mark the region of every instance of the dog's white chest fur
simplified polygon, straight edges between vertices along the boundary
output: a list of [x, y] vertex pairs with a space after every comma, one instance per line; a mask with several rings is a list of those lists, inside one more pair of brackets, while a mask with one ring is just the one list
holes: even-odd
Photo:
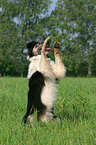
[[55, 99], [56, 95], [56, 85], [55, 80], [51, 80], [53, 81], [45, 79], [45, 86], [42, 91], [41, 95], [41, 99], [42, 103], [46, 105], [48, 110], [50, 110], [54, 104], [54, 102], [56, 98]]
[[[37, 55], [39, 56], [35, 56], [29, 59], [30, 61], [28, 72], [27, 78], [28, 78], [29, 80], [33, 73], [35, 73], [37, 71], [41, 71], [39, 72], [43, 71], [41, 69], [41, 55]], [[51, 61], [50, 57], [48, 60], [51, 66], [55, 65], [54, 64], [54, 63], [55, 62]], [[46, 68], [48, 66], [43, 66]], [[49, 69], [49, 71], [50, 71], [50, 70]]]

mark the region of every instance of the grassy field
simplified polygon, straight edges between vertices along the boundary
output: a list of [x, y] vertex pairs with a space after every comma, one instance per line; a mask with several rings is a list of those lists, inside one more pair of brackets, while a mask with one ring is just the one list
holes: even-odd
[[29, 123], [25, 125], [21, 122], [22, 118], [24, 115], [26, 110], [27, 98], [28, 84], [28, 80], [25, 78], [8, 78], [4, 77], [6, 78], [0, 78], [0, 145], [95, 145], [96, 143], [96, 118], [95, 114], [96, 104], [96, 78], [67, 78], [67, 77], [61, 80], [58, 86], [57, 99], [56, 98], [55, 109], [55, 114], [59, 117], [61, 118], [61, 122], [48, 122], [47, 124], [43, 124], [43, 126], [41, 122], [36, 122], [36, 113], [35, 115], [35, 119], [33, 128], [31, 127]]

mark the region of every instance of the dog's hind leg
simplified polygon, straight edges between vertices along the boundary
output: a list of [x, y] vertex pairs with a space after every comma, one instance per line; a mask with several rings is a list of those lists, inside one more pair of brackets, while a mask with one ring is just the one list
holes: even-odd
[[[32, 105], [29, 101], [27, 105], [27, 110], [25, 116], [23, 118], [23, 122], [26, 123], [29, 115], [30, 115], [30, 110], [32, 115], [34, 113], [35, 112], [31, 111]], [[33, 109], [32, 108], [32, 110], [33, 110]]]
[[26, 123], [28, 119], [29, 115], [34, 113], [34, 107], [33, 100], [31, 96], [31, 91], [29, 89], [28, 96], [28, 100], [26, 113], [24, 117], [23, 118], [23, 122]]

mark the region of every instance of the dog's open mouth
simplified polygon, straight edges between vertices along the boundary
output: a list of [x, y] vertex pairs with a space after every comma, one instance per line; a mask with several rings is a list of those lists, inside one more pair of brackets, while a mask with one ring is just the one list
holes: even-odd
[[[52, 49], [47, 47], [45, 50], [46, 54], [50, 53], [51, 51], [52, 53]], [[40, 47], [38, 51], [39, 54], [41, 54], [42, 47]]]
[[[48, 41], [47, 45], [46, 43], [46, 47], [45, 51], [47, 54], [53, 51], [52, 50], [50, 47], [50, 41]], [[40, 55], [42, 49], [42, 45], [41, 44], [38, 48], [38, 51]]]
[[[52, 49], [48, 47], [45, 49], [45, 53], [47, 54], [53, 51], [52, 50]], [[42, 47], [41, 45], [38, 49], [38, 54], [41, 54]]]
[[52, 49], [50, 48], [46, 48], [47, 53], [48, 52], [52, 52]]

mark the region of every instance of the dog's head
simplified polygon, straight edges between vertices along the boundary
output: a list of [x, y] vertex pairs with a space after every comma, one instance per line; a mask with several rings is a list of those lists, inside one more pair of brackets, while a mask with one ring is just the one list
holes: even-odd
[[[33, 57], [34, 56], [42, 54], [41, 53], [43, 42], [37, 41], [29, 41], [31, 42], [27, 42], [26, 46], [28, 49], [28, 53], [29, 57]], [[50, 47], [49, 49], [50, 42], [48, 42], [46, 46], [46, 54], [47, 54], [52, 51]]]

